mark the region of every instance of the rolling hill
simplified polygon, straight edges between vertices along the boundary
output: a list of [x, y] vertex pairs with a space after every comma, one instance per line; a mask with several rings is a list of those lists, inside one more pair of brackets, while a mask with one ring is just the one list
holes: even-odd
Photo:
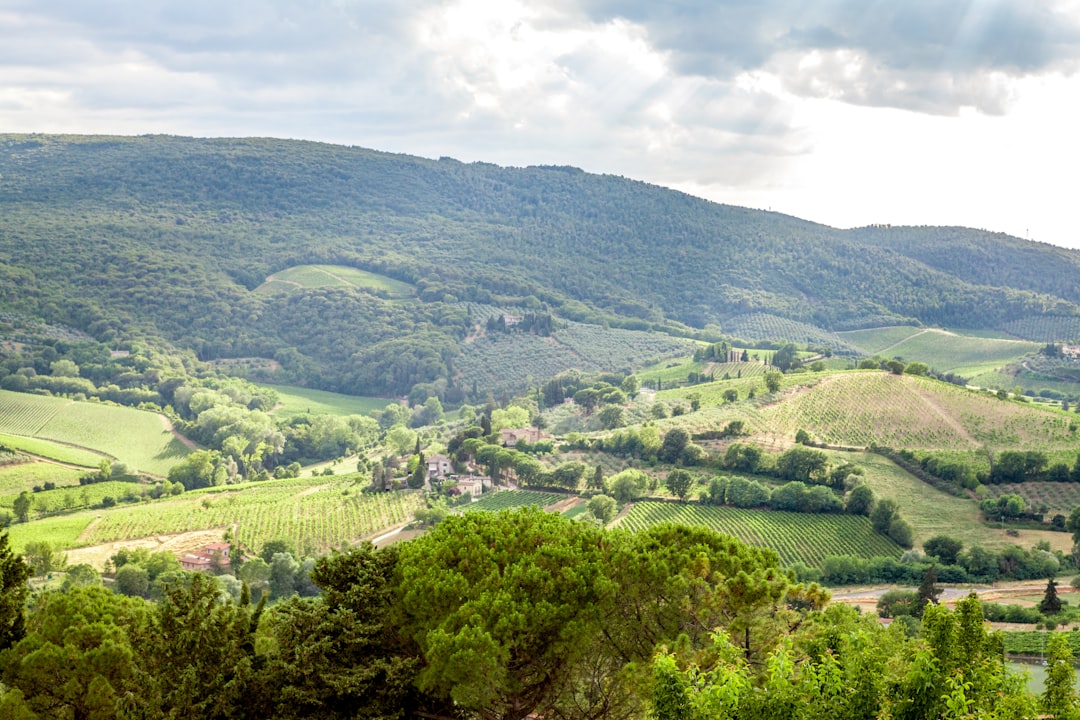
[[[1067, 333], [1080, 312], [1075, 272], [1080, 254], [999, 235], [956, 228], [872, 228], [845, 232], [780, 214], [722, 205], [624, 178], [592, 175], [567, 167], [506, 168], [443, 158], [434, 160], [307, 142], [261, 139], [0, 135], [0, 307], [12, 337], [24, 325], [43, 322], [114, 345], [137, 341], [195, 353], [200, 359], [265, 358], [277, 362], [275, 381], [367, 395], [405, 394], [415, 385], [459, 381], [467, 340], [477, 328], [469, 307], [502, 307], [550, 313], [563, 320], [687, 336], [756, 333], [844, 346], [834, 331], [908, 323], [966, 328], [1034, 327], [1038, 318], [1050, 318]], [[331, 266], [356, 270], [353, 280], [316, 282], [307, 268]], [[959, 248], [955, 257], [935, 249], [946, 242]], [[269, 292], [267, 281], [291, 291]]]

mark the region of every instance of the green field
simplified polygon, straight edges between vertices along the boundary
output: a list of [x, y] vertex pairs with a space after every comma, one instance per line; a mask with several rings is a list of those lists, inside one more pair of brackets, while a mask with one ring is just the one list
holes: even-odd
[[48, 538], [60, 549], [193, 531], [235, 527], [236, 540], [247, 549], [257, 549], [269, 539], [291, 538], [303, 552], [322, 553], [372, 535], [388, 527], [411, 520], [413, 511], [422, 504], [421, 494], [413, 492], [368, 494], [359, 491], [359, 475], [317, 478], [276, 480], [195, 491], [177, 497], [41, 519], [12, 526], [13, 543], [24, 543], [30, 539]]
[[776, 550], [785, 566], [800, 561], [810, 566], [819, 566], [829, 555], [856, 555], [861, 557], [888, 556], [899, 557], [903, 550], [891, 540], [874, 532], [866, 517], [848, 515], [821, 515], [761, 510], [751, 510], [690, 504], [653, 502], [638, 502], [616, 525], [636, 532], [664, 522], [704, 526], [739, 539], [748, 544]]
[[35, 486], [40, 486], [47, 482], [52, 482], [58, 487], [78, 486], [78, 477], [86, 472], [48, 462], [26, 462], [20, 463], [0, 465], [0, 496], [9, 495], [17, 495], [24, 490], [30, 490]]
[[922, 362], [941, 372], [952, 372], [968, 377], [992, 371], [1040, 349], [1040, 344], [1027, 341], [970, 336], [937, 329], [898, 326], [838, 333], [847, 340], [865, 350], [867, 354], [891, 358], [900, 358], [906, 362]]
[[328, 287], [353, 287], [385, 292], [389, 297], [397, 299], [412, 297], [415, 289], [412, 285], [386, 276], [346, 266], [334, 265], [301, 265], [286, 269], [271, 275], [263, 285], [256, 289], [256, 292], [272, 292], [289, 291], [300, 288], [309, 289]]
[[[126, 407], [68, 400], [61, 398], [0, 391], [0, 432], [50, 440], [103, 454], [127, 464], [129, 469], [164, 476], [173, 465], [191, 451], [164, 428], [161, 415]], [[31, 452], [29, 448], [19, 447]]]
[[[64, 463], [89, 468], [96, 468], [101, 460], [107, 457], [105, 454], [85, 449], [37, 438], [0, 433], [0, 443], [10, 448], [23, 452]], [[0, 415], [0, 424], [4, 420]]]
[[316, 415], [322, 414], [337, 415], [366, 415], [375, 410], [382, 410], [386, 405], [397, 401], [392, 399], [354, 396], [312, 389], [280, 385], [263, 385], [277, 392], [280, 405], [273, 410], [274, 417], [288, 418], [306, 413]]

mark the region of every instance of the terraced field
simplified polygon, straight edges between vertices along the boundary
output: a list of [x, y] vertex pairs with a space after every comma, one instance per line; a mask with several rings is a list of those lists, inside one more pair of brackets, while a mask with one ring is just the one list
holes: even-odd
[[885, 556], [899, 556], [903, 549], [887, 538], [874, 532], [867, 518], [848, 515], [820, 515], [657, 502], [638, 502], [616, 525], [636, 532], [664, 522], [704, 526], [739, 539], [749, 544], [776, 550], [785, 566], [800, 561], [810, 566], [820, 566], [828, 555], [854, 555], [862, 557]]
[[98, 453], [126, 463], [131, 469], [163, 476], [178, 461], [191, 452], [166, 429], [159, 415], [132, 408], [5, 391], [0, 391], [0, 433], [44, 439]]

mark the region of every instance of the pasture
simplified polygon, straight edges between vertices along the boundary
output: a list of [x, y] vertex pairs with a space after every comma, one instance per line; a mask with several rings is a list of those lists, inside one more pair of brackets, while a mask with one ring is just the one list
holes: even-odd
[[87, 402], [78, 402], [63, 398], [0, 391], [0, 432], [45, 439], [98, 453], [127, 464], [131, 470], [164, 476], [173, 465], [191, 452], [165, 428], [162, 417], [154, 413], [127, 407]]
[[275, 273], [267, 278], [265, 283], [255, 290], [258, 292], [270, 292], [291, 291], [297, 289], [314, 289], [326, 287], [351, 287], [372, 290], [383, 293], [391, 299], [402, 299], [414, 296], [414, 287], [410, 284], [382, 275], [347, 266], [335, 265], [299, 265]]
[[891, 540], [874, 532], [868, 519], [860, 516], [811, 514], [644, 501], [635, 503], [628, 513], [612, 525], [633, 531], [640, 531], [664, 522], [707, 527], [723, 534], [733, 536], [748, 544], [776, 550], [785, 566], [799, 561], [813, 567], [820, 567], [826, 557], [832, 555], [854, 555], [862, 557], [885, 556], [899, 557], [903, 550]]
[[262, 385], [274, 390], [278, 394], [279, 404], [272, 412], [275, 417], [288, 418], [304, 414], [320, 415], [320, 414], [345, 416], [350, 415], [367, 415], [374, 410], [382, 410], [386, 405], [397, 401], [392, 399], [371, 397], [353, 396], [313, 389], [279, 385]]

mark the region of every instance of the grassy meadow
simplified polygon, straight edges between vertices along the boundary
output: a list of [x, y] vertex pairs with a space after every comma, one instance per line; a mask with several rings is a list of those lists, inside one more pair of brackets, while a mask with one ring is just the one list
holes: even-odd
[[17, 495], [24, 490], [29, 490], [36, 486], [41, 486], [48, 482], [54, 483], [58, 487], [77, 486], [79, 477], [84, 471], [52, 463], [34, 461], [0, 465], [0, 497], [5, 496]]
[[301, 265], [285, 269], [268, 277], [263, 285], [255, 290], [260, 293], [287, 292], [297, 289], [314, 289], [326, 287], [352, 287], [385, 292], [390, 298], [399, 299], [413, 297], [415, 289], [412, 285], [386, 276], [346, 266], [334, 265]]
[[[39, 438], [102, 454], [127, 464], [131, 470], [165, 476], [171, 466], [191, 452], [165, 428], [160, 415], [127, 407], [86, 402], [78, 402], [63, 398], [0, 391], [0, 434]], [[40, 448], [47, 451], [52, 447], [44, 445]], [[28, 446], [18, 447], [32, 453]], [[52, 457], [48, 452], [36, 453]]]
[[288, 418], [303, 414], [356, 415], [366, 415], [373, 410], [381, 410], [396, 400], [383, 398], [353, 396], [312, 389], [280, 385], [263, 385], [274, 390], [278, 394], [279, 404], [272, 413], [275, 417]]

